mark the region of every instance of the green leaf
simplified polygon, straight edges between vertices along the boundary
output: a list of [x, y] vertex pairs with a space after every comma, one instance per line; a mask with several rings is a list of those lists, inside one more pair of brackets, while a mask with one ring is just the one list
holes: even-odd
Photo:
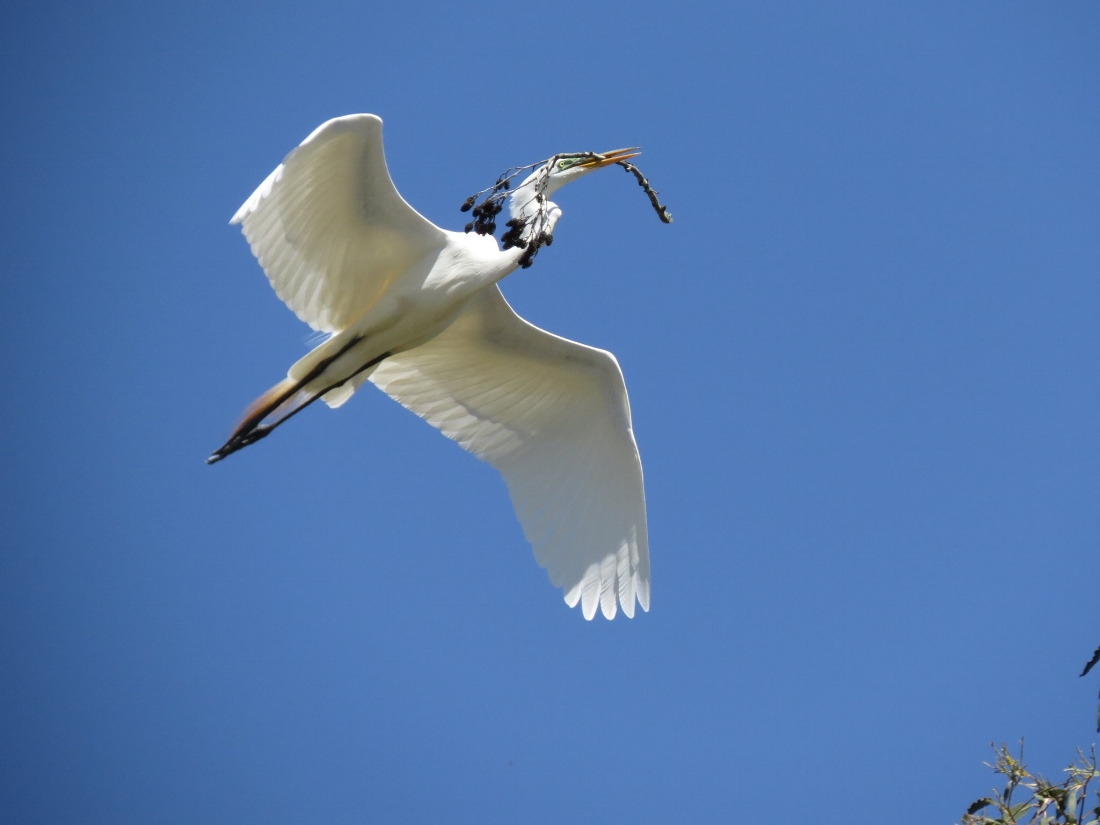
[[981, 798], [972, 803], [971, 804], [966, 811], [967, 815], [972, 815], [990, 805], [994, 804], [993, 800], [989, 798]]
[[1029, 801], [1020, 803], [1010, 808], [1008, 813], [1012, 820], [1018, 820], [1020, 816], [1024, 814], [1033, 807], [1033, 802]]

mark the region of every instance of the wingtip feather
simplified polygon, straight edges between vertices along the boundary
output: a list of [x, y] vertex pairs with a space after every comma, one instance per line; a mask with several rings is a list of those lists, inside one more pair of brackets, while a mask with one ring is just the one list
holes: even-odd
[[638, 578], [635, 588], [638, 603], [647, 614], [650, 609], [650, 584], [648, 579]]

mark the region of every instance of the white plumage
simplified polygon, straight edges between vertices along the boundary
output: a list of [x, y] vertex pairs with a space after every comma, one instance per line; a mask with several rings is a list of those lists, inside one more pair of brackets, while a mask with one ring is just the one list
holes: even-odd
[[383, 154], [381, 118], [371, 115], [354, 115], [331, 120], [319, 127], [274, 170], [232, 217], [231, 223], [239, 225], [279, 297], [305, 322], [317, 331], [339, 331], [359, 319], [379, 296], [430, 249], [441, 249], [446, 242], [446, 233], [424, 218], [405, 202], [391, 182]]
[[[334, 119], [320, 126], [273, 171], [234, 216], [280, 298], [308, 325], [333, 335], [290, 368], [288, 378], [256, 401], [228, 442], [210, 458], [213, 462], [253, 442], [320, 396], [332, 407], [342, 406], [366, 379], [502, 474], [535, 557], [571, 607], [579, 603], [587, 620], [599, 609], [610, 620], [620, 607], [632, 618], [635, 602], [649, 609], [649, 563], [642, 473], [622, 374], [612, 354], [555, 336], [524, 321], [507, 304], [496, 283], [519, 266], [522, 249], [501, 250], [491, 236], [451, 232], [434, 226], [400, 198], [385, 166], [379, 117], [363, 114]], [[545, 170], [547, 194], [601, 166], [629, 156], [622, 151]], [[561, 209], [547, 202], [545, 225], [552, 231]], [[512, 201], [523, 209], [531, 189], [522, 184]]]

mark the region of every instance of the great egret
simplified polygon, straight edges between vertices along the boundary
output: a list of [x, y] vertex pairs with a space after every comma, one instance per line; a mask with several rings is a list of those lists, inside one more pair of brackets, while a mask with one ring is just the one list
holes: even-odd
[[598, 606], [610, 620], [619, 606], [633, 618], [635, 601], [649, 611], [650, 575], [643, 479], [622, 372], [613, 354], [558, 337], [524, 321], [507, 304], [496, 283], [521, 266], [529, 266], [538, 247], [550, 244], [561, 210], [548, 199], [560, 187], [608, 164], [621, 163], [636, 175], [664, 220], [671, 220], [644, 179], [626, 160], [638, 154], [633, 149], [554, 156], [511, 191], [511, 217], [503, 251], [491, 235], [510, 183], [504, 175], [464, 233], [439, 229], [407, 204], [392, 184], [384, 158], [381, 119], [366, 113], [331, 119], [308, 136], [263, 182], [234, 215], [277, 294], [306, 324], [331, 336], [289, 368], [288, 377], [253, 402], [227, 442], [207, 459], [211, 464], [256, 441], [320, 397], [332, 408], [341, 406], [367, 380], [502, 473], [533, 553], [571, 608], [580, 602], [585, 619], [592, 619]]

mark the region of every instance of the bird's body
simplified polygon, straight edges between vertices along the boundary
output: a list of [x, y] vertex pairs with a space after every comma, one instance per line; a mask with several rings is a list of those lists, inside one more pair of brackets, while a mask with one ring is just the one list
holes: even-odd
[[306, 394], [322, 393], [321, 398], [331, 406], [340, 406], [370, 375], [361, 368], [385, 353], [393, 355], [416, 348], [434, 338], [451, 324], [477, 294], [517, 268], [518, 254], [504, 255], [491, 237], [447, 231], [443, 246], [415, 262], [377, 298], [363, 316], [332, 336], [297, 362], [289, 372], [288, 379], [299, 379], [307, 375], [316, 364], [333, 355], [338, 356], [320, 375], [300, 388]]
[[[532, 174], [512, 197], [513, 217], [524, 223], [522, 244], [502, 251], [491, 234], [449, 232], [433, 225], [404, 202], [389, 178], [382, 149], [381, 120], [373, 115], [351, 115], [324, 123], [284, 160], [234, 215], [277, 293], [304, 322], [331, 336], [291, 367], [286, 378], [254, 402], [227, 443], [210, 457], [213, 463], [267, 435], [273, 428], [319, 398], [337, 408], [368, 380], [503, 474], [535, 556], [572, 607], [580, 602], [587, 619], [599, 608], [611, 619], [619, 606], [632, 617], [636, 600], [648, 611], [649, 565], [642, 477], [622, 375], [612, 354], [554, 336], [523, 321], [512, 311], [495, 284], [520, 266], [533, 231], [551, 234], [561, 211], [545, 198], [567, 181], [627, 155], [619, 153]], [[533, 183], [541, 172], [545, 184], [536, 198]]]

